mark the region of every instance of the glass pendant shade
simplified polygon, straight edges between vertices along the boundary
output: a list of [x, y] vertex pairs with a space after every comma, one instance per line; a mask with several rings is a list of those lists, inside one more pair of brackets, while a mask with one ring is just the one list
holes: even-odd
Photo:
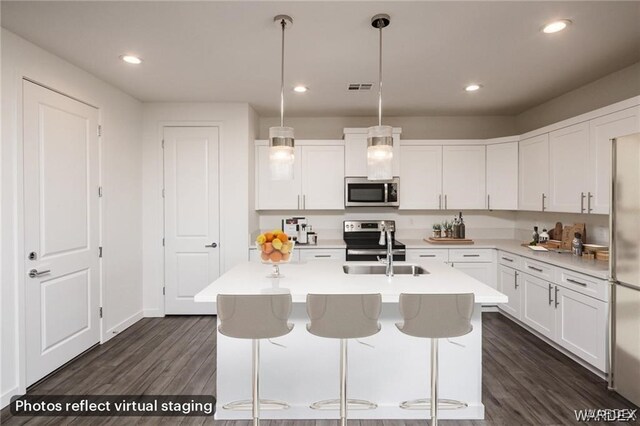
[[290, 127], [271, 127], [269, 130], [269, 138], [270, 142], [269, 157], [271, 180], [292, 180], [294, 176], [295, 149], [294, 146], [294, 129]]
[[388, 126], [374, 126], [368, 128], [367, 146], [367, 180], [388, 180], [393, 178], [393, 140], [392, 127]]

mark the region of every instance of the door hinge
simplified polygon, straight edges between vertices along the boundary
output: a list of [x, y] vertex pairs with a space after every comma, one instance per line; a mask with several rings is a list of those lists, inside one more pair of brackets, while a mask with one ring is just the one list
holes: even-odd
[[98, 195], [99, 197], [103, 197], [103, 190], [102, 186], [99, 186], [98, 189]]
[[102, 318], [103, 318], [103, 309], [101, 306], [99, 309], [99, 317]]
[[102, 136], [102, 127], [103, 126], [99, 125], [97, 127], [97, 136], [100, 137]]
[[163, 238], [162, 241], [162, 245], [165, 246], [165, 238]]
[[99, 248], [99, 258], [102, 258], [103, 256], [103, 248], [101, 245]]
[[166, 296], [166, 287], [163, 287], [162, 291], [164, 296], [165, 294]]

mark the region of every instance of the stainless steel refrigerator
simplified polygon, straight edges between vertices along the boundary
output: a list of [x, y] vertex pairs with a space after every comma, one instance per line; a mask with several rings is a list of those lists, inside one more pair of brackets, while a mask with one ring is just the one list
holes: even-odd
[[612, 182], [610, 228], [611, 245], [610, 260], [611, 294], [610, 353], [611, 371], [609, 382], [610, 387], [636, 405], [640, 405], [640, 133], [613, 139], [612, 164]]

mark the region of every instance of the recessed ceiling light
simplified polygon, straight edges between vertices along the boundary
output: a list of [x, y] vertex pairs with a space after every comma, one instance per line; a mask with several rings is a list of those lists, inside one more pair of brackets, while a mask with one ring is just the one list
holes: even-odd
[[299, 86], [295, 86], [293, 90], [298, 93], [303, 93], [307, 91], [308, 89], [307, 87], [302, 85], [297, 85]]
[[119, 57], [123, 60], [123, 61], [128, 63], [137, 65], [142, 63], [142, 61], [139, 57], [131, 55], [123, 55]]
[[567, 28], [567, 26], [571, 24], [571, 20], [558, 20], [545, 25], [542, 29], [543, 33], [549, 34], [559, 32]]
[[479, 84], [471, 84], [465, 87], [465, 91], [469, 92], [473, 92], [479, 90], [482, 86]]

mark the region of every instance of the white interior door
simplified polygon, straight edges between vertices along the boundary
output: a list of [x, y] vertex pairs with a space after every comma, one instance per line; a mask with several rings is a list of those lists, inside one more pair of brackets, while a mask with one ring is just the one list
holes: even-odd
[[193, 301], [193, 296], [217, 278], [220, 270], [219, 223], [219, 127], [164, 127], [165, 224], [165, 314], [200, 314], [215, 313], [213, 304], [197, 303]]
[[98, 110], [85, 104], [25, 80], [23, 84], [24, 188], [26, 339], [26, 384], [32, 384], [98, 342], [100, 338], [99, 305], [100, 296], [98, 247], [99, 228], [98, 179], [99, 164], [98, 153]]

